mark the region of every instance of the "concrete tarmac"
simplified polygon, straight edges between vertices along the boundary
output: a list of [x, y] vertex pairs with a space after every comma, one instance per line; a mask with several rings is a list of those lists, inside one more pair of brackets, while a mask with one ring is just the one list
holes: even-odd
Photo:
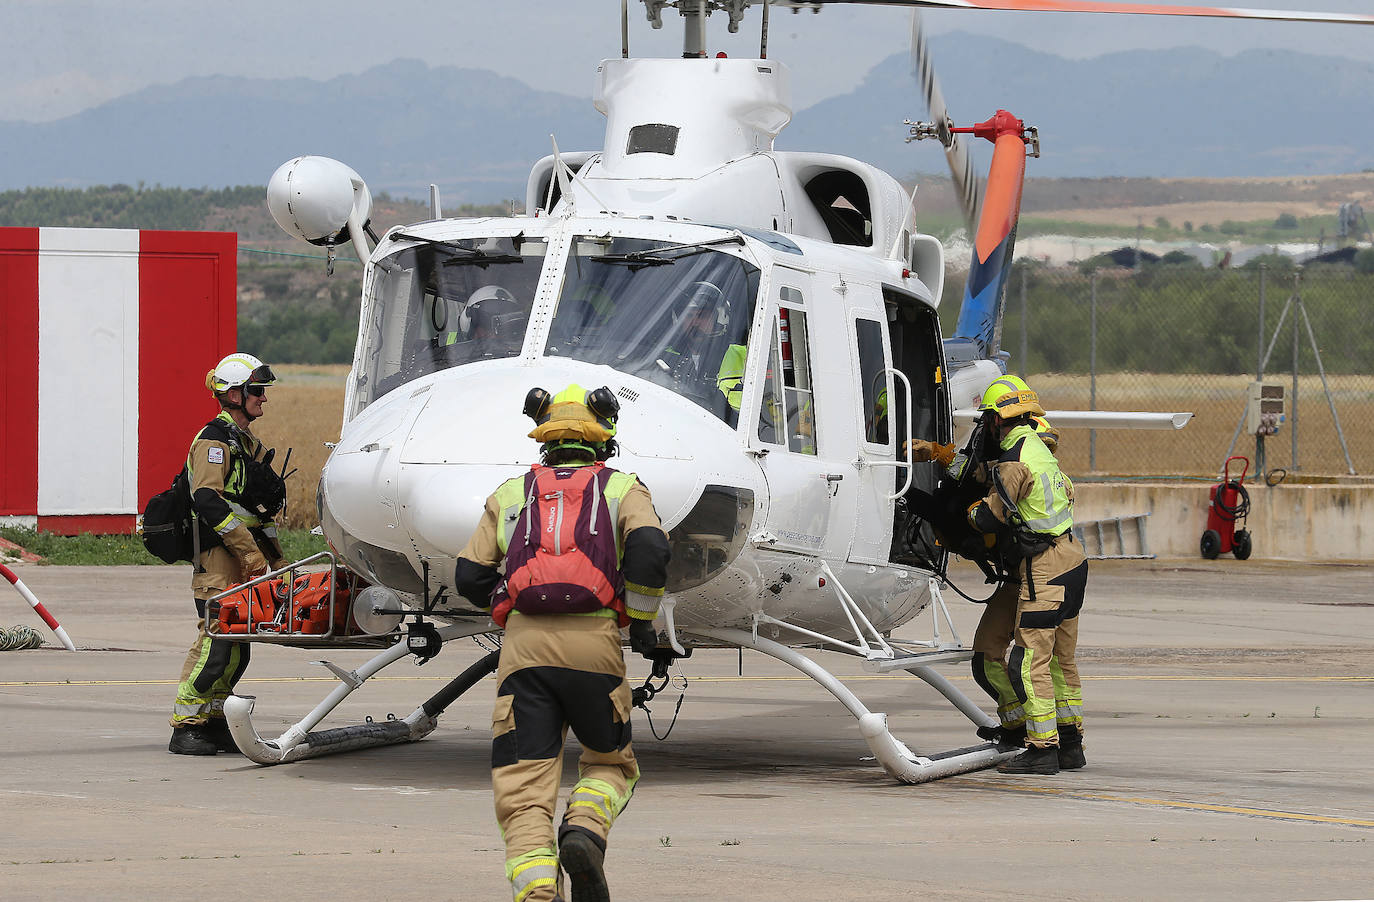
[[[819, 685], [756, 652], [701, 651], [678, 669], [688, 677], [685, 701], [668, 741], [655, 741], [641, 711], [635, 713], [635, 744], [645, 776], [613, 833], [607, 875], [619, 900], [1098, 899], [1308, 900], [1374, 897], [1374, 567], [1192, 560], [1093, 563], [1081, 629], [1088, 768], [1052, 777], [1008, 777], [989, 770], [920, 786], [897, 785], [872, 761], [852, 717]], [[182, 660], [195, 634], [187, 567], [72, 568], [25, 565], [18, 572], [81, 648], [0, 653], [0, 898], [125, 900], [215, 898], [508, 900], [489, 782], [490, 679], [453, 704], [432, 736], [417, 743], [265, 769], [228, 754], [200, 759], [169, 755], [167, 721]], [[851, 658], [814, 652], [913, 748], [928, 753], [973, 743], [971, 725], [932, 690], [909, 676], [875, 676]], [[240, 692], [259, 696], [255, 724], [273, 737], [319, 702], [337, 681], [308, 661], [323, 657], [352, 668], [371, 655], [354, 649], [320, 653], [259, 645]], [[462, 639], [421, 668], [401, 661], [361, 688], [322, 727], [408, 713], [483, 651]], [[18, 595], [3, 589], [0, 622], [41, 624]], [[950, 609], [966, 642], [980, 610], [949, 592]], [[659, 735], [670, 725], [678, 693], [669, 689], [650, 706]], [[965, 693], [986, 702], [961, 664], [942, 669]], [[959, 568], [955, 580], [967, 590], [982, 589], [972, 570]], [[929, 632], [928, 613], [900, 633], [913, 638]], [[565, 789], [574, 781], [575, 744], [569, 743]], [[647, 676], [647, 663], [633, 660], [632, 680]]]

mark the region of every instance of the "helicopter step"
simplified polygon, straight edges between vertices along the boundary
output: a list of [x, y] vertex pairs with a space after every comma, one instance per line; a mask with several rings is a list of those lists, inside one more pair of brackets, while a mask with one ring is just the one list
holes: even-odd
[[[229, 696], [224, 705], [225, 718], [235, 743], [243, 754], [257, 764], [272, 765], [292, 762], [325, 755], [422, 739], [435, 729], [439, 717], [451, 703], [496, 669], [500, 651], [491, 652], [470, 666], [404, 719], [388, 716], [387, 721], [366, 723], [316, 732], [311, 731], [344, 699], [382, 669], [412, 653], [407, 641], [399, 641], [351, 672], [327, 662], [315, 662], [330, 670], [342, 682], [305, 717], [274, 739], [263, 739], [251, 720], [257, 698], [253, 696]], [[490, 622], [482, 625], [454, 624], [438, 629], [438, 637], [444, 641], [492, 632]]]
[[1075, 537], [1085, 550], [1085, 555], [1090, 559], [1156, 559], [1156, 555], [1149, 550], [1146, 529], [1147, 512], [1076, 523], [1072, 528]]

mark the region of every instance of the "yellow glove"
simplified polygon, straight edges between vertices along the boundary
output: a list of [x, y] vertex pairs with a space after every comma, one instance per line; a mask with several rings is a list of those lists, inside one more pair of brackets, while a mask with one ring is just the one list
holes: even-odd
[[955, 452], [953, 444], [939, 444], [924, 440], [914, 439], [909, 442], [907, 446], [914, 462], [935, 461], [946, 467], [952, 462]]

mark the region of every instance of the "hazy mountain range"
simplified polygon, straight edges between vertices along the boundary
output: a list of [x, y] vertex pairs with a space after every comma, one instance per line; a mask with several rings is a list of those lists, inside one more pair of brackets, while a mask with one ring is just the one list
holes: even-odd
[[[529, 165], [550, 151], [551, 132], [565, 151], [599, 148], [605, 120], [590, 105], [594, 60], [579, 95], [540, 91], [493, 72], [399, 60], [363, 73], [324, 80], [204, 77], [142, 90], [65, 119], [44, 123], [0, 122], [0, 189], [122, 183], [194, 187], [265, 183], [277, 165], [302, 152], [338, 157], [359, 171], [374, 190], [419, 196], [431, 181], [441, 184], [446, 202], [484, 202], [523, 197]], [[964, 124], [985, 119], [1001, 106], [1039, 127], [1045, 154], [1028, 172], [1039, 177], [1300, 175], [1359, 171], [1374, 165], [1374, 64], [1283, 51], [1250, 51], [1228, 58], [1201, 48], [1116, 53], [1086, 60], [1069, 60], [988, 38], [952, 32], [931, 42], [950, 112]], [[925, 117], [905, 53], [879, 60], [858, 89], [797, 112], [777, 146], [840, 153], [871, 161], [900, 177], [942, 166], [937, 152], [904, 145], [902, 119]]]

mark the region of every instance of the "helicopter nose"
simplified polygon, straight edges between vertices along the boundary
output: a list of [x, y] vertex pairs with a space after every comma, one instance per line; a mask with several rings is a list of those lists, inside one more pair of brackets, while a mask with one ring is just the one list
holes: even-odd
[[534, 425], [522, 412], [525, 396], [534, 384], [554, 392], [571, 383], [592, 389], [606, 384], [622, 402], [616, 437], [620, 452], [607, 465], [636, 475], [649, 490], [663, 526], [670, 532], [696, 509], [709, 486], [753, 498], [762, 491], [762, 473], [754, 460], [745, 454], [736, 431], [699, 406], [661, 386], [628, 377], [606, 367], [543, 360], [536, 376], [527, 365], [494, 363], [439, 375], [401, 447], [397, 499], [415, 547], [454, 556], [477, 528], [486, 497], [506, 479], [519, 475], [538, 460], [539, 445], [527, 435]]

